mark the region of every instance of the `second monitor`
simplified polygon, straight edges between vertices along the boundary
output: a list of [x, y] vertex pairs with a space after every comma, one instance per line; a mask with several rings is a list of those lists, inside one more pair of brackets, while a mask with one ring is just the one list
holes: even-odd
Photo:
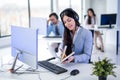
[[100, 25], [108, 25], [108, 28], [113, 28], [113, 26], [111, 26], [116, 24], [116, 18], [117, 14], [101, 14], [101, 18]]

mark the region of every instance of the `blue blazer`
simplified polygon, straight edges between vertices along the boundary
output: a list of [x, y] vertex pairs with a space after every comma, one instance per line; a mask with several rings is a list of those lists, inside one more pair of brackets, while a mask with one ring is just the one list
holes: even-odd
[[[72, 52], [73, 50], [75, 52], [74, 56], [75, 58], [74, 62], [77, 63], [88, 63], [90, 58], [91, 58], [92, 51], [93, 45], [92, 35], [91, 31], [88, 30], [83, 28], [84, 27], [79, 27], [77, 32], [74, 36], [72, 48]], [[59, 47], [61, 49], [63, 49], [64, 48], [63, 41]]]
[[[56, 32], [55, 30], [56, 24], [55, 26], [52, 22], [50, 25], [47, 25], [47, 35], [48, 37], [53, 30], [53, 32], [56, 36]], [[60, 36], [63, 36], [64, 31], [64, 27], [61, 21], [59, 21], [58, 25], [58, 29]]]
[[76, 53], [74, 54], [75, 60], [74, 60], [76, 63], [81, 62], [88, 63], [90, 58], [91, 58], [92, 51], [93, 45], [92, 35], [91, 31], [88, 30], [81, 27], [80, 27], [78, 32], [77, 33], [76, 37], [73, 42], [73, 46], [72, 50]]

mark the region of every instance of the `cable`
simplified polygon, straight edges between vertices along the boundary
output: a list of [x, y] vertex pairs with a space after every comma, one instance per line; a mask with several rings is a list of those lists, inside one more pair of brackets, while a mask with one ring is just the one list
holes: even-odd
[[29, 71], [34, 72], [37, 70], [35, 69], [34, 69], [31, 67], [28, 68], [24, 71]]
[[71, 77], [71, 75], [70, 75], [66, 77], [62, 79], [59, 80], [64, 80]]
[[26, 74], [37, 74], [39, 79], [40, 80], [42, 80], [40, 75], [41, 71], [37, 71], [33, 69], [34, 70], [24, 70], [28, 72], [20, 72], [16, 73], [17, 75]]
[[50, 71], [40, 71], [35, 69], [33, 69], [30, 67], [24, 70], [17, 70], [19, 71], [23, 71], [21, 72], [16, 72], [17, 75], [26, 74], [34, 74], [38, 75], [38, 79], [41, 80], [42, 80], [41, 77], [40, 73], [44, 73], [45, 72], [45, 73]]
[[6, 71], [0, 70], [0, 72], [4, 72]]
[[38, 76], [39, 80], [42, 80], [39, 72]]
[[55, 57], [53, 57], [48, 59], [45, 61], [49, 61], [55, 59]]

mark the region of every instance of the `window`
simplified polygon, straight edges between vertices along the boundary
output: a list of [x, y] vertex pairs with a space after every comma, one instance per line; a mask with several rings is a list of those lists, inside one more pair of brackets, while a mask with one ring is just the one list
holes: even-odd
[[80, 20], [78, 21], [82, 22], [82, 16], [81, 18], [82, 14], [82, 11], [83, 13], [82, 8], [82, 0], [59, 0], [58, 3], [59, 7], [58, 5], [59, 12], [57, 13], [61, 14], [59, 13], [66, 8], [71, 8], [75, 10], [78, 14], [80, 18]]
[[10, 35], [11, 33], [10, 29], [11, 31], [11, 25], [15, 25], [28, 27], [28, 21], [29, 23], [28, 18], [28, 1], [26, 0], [3, 0], [0, 4], [0, 37], [3, 36]]
[[39, 0], [30, 0], [30, 5], [31, 13], [31, 17], [40, 17], [47, 18], [49, 15], [51, 11], [51, 10], [50, 7], [51, 9], [50, 2], [52, 0], [41, 0], [43, 1]]
[[77, 1], [71, 0], [71, 7], [78, 13], [79, 17], [80, 24], [82, 21], [82, 15], [83, 17], [82, 12], [83, 14], [82, 7], [82, 0], [75, 0]]
[[[51, 12], [52, 11], [58, 13], [58, 16], [60, 12], [66, 8], [71, 7], [78, 13], [80, 18], [80, 23], [82, 19], [81, 17], [82, 15], [82, 6], [81, 4], [82, 0], [74, 0], [76, 1], [72, 0], [42, 0], [44, 1], [39, 0], [3, 0], [0, 4], [0, 37], [3, 36], [11, 35], [11, 25], [15, 25], [20, 26], [29, 27], [29, 13], [31, 17], [37, 17], [48, 18], [48, 17]], [[28, 11], [28, 1], [30, 2], [30, 14]]]

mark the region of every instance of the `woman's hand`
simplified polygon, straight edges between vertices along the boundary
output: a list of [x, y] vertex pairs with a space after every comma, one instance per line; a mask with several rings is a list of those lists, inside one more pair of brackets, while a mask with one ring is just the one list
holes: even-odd
[[67, 64], [73, 61], [74, 61], [75, 57], [74, 56], [70, 56], [67, 60], [63, 62], [63, 64]]

